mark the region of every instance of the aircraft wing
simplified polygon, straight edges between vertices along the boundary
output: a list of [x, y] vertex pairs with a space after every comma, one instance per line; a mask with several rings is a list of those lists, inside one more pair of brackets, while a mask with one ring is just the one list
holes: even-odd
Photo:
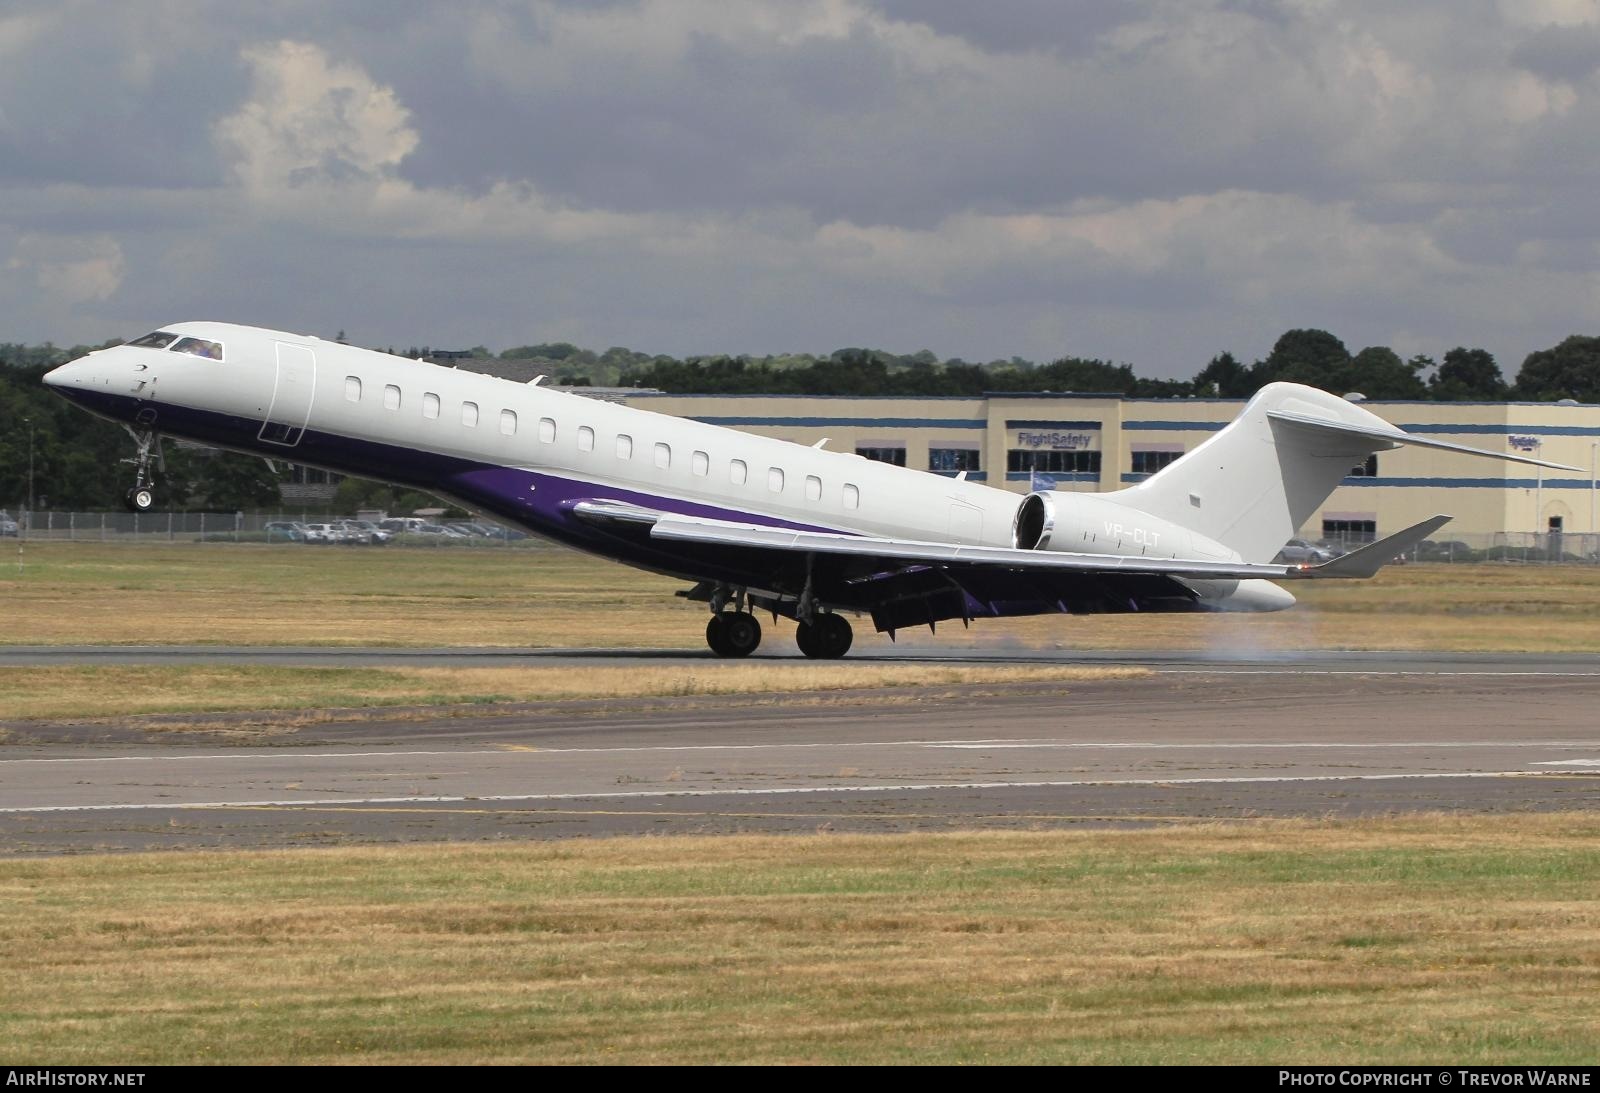
[[1321, 565], [1195, 560], [1153, 556], [1022, 550], [782, 528], [675, 515], [617, 502], [585, 501], [573, 506], [577, 516], [595, 521], [649, 525], [651, 539], [787, 554], [845, 556], [885, 571], [912, 566], [934, 566], [954, 571], [978, 568], [1001, 569], [1027, 573], [1131, 574], [1204, 580], [1291, 580], [1324, 577], [1360, 578], [1373, 576], [1382, 565], [1420, 542], [1451, 517], [1438, 516]]

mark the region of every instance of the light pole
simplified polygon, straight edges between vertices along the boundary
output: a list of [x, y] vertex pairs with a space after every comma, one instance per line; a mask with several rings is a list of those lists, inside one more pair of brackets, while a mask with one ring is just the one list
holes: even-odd
[[1591, 441], [1591, 535], [1600, 532], [1600, 527], [1596, 524], [1597, 514], [1596, 498], [1597, 478], [1597, 469], [1600, 469], [1597, 465], [1597, 458], [1600, 458], [1600, 440]]
[[25, 418], [24, 421], [28, 428], [29, 442], [28, 483], [28, 523], [31, 528], [32, 515], [34, 507], [34, 432], [30, 418]]

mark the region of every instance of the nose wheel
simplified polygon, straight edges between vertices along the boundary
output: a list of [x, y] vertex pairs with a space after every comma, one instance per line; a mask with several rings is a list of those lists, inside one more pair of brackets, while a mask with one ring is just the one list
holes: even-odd
[[710, 618], [706, 630], [707, 644], [715, 654], [721, 657], [738, 658], [749, 656], [759, 645], [762, 635], [761, 627], [758, 621], [752, 614], [742, 611], [718, 612]]
[[149, 511], [152, 507], [155, 499], [151, 469], [152, 460], [165, 472], [164, 459], [160, 444], [160, 435], [153, 430], [136, 430], [128, 428], [137, 445], [136, 457], [121, 460], [135, 467], [135, 481], [133, 486], [125, 495], [125, 504], [130, 511], [137, 513]]

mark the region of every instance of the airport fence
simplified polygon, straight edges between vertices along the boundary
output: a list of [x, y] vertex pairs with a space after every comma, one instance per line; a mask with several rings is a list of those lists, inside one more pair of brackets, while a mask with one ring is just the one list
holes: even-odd
[[[122, 511], [76, 512], [9, 510], [11, 522], [17, 523], [16, 535], [27, 541], [62, 541], [128, 544], [178, 542], [271, 543], [290, 547], [328, 545], [363, 545], [353, 540], [330, 544], [298, 540], [270, 525], [299, 524], [324, 524], [343, 518], [320, 513], [271, 512], [265, 513], [151, 512], [138, 513]], [[532, 536], [525, 538], [404, 534], [393, 537], [385, 546], [435, 548], [498, 549], [533, 549], [549, 547], [549, 542]], [[489, 527], [500, 527], [491, 521], [474, 520]]]
[[[15, 521], [20, 538], [37, 541], [76, 541], [130, 544], [189, 541], [196, 542], [279, 543], [286, 546], [351, 544], [304, 544], [269, 529], [269, 525], [291, 523], [325, 523], [342, 518], [303, 512], [238, 513], [105, 511], [101, 512], [17, 511], [0, 509], [0, 529]], [[1410, 562], [1461, 563], [1502, 562], [1526, 564], [1600, 564], [1600, 533], [1460, 533], [1460, 535], [1423, 543], [1404, 556]], [[548, 547], [548, 542], [533, 536], [522, 539], [405, 534], [385, 545], [437, 549], [524, 549]], [[1365, 544], [1370, 538], [1353, 537], [1347, 540], [1324, 539], [1319, 542], [1343, 552]], [[494, 526], [493, 522], [479, 519], [473, 522]]]

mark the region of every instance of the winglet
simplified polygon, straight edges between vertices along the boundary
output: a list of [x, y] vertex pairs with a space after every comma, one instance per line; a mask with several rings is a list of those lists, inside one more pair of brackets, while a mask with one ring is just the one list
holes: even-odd
[[1449, 515], [1438, 515], [1337, 558], [1308, 569], [1305, 575], [1317, 577], [1372, 578], [1386, 564], [1414, 547], [1451, 519]]

